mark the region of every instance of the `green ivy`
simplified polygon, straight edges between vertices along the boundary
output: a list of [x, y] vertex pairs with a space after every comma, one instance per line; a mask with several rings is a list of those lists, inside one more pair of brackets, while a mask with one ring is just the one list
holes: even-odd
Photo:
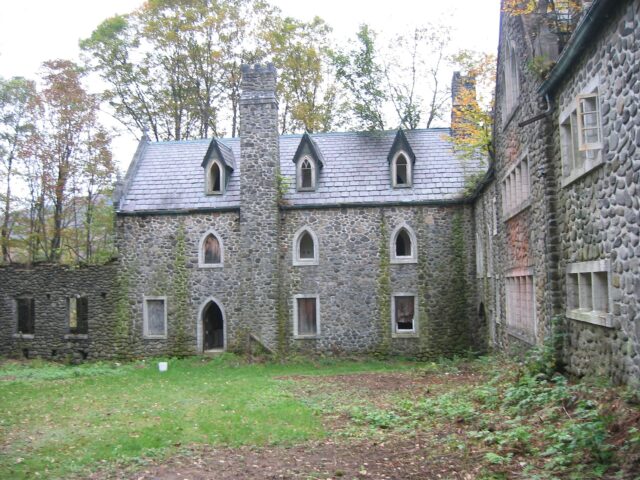
[[186, 331], [189, 314], [189, 303], [188, 272], [186, 266], [186, 254], [184, 225], [181, 222], [177, 231], [173, 258], [174, 258], [172, 283], [173, 301], [175, 308], [175, 319], [173, 324], [172, 347], [172, 354], [176, 356], [183, 356], [191, 353], [188, 344], [188, 340]]
[[379, 317], [380, 340], [374, 355], [384, 358], [388, 356], [390, 352], [391, 342], [391, 335], [389, 323], [391, 316], [391, 300], [390, 257], [388, 242], [388, 231], [384, 215], [384, 211], [381, 210], [379, 230], [379, 267], [377, 281], [377, 298]]

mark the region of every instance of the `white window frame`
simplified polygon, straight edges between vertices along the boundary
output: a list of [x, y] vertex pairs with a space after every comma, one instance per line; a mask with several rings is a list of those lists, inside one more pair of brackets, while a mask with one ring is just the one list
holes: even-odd
[[[568, 264], [566, 268], [566, 316], [571, 319], [607, 327], [612, 327], [612, 316], [613, 306], [610, 264], [608, 260], [598, 260], [594, 261], [578, 262]], [[599, 309], [603, 302], [597, 287], [601, 280], [602, 274], [606, 275], [605, 285], [606, 291], [605, 310]], [[574, 306], [573, 296], [579, 297]]]
[[[224, 255], [225, 251], [224, 247], [224, 243], [221, 236], [214, 229], [208, 229], [202, 236], [198, 244], [198, 268], [224, 268]], [[209, 235], [213, 234], [218, 241], [220, 249], [220, 263], [205, 263], [204, 252], [204, 243]]]
[[[413, 185], [412, 177], [413, 175], [413, 167], [411, 157], [403, 150], [396, 153], [393, 158], [391, 164], [391, 182], [393, 188], [411, 188]], [[397, 165], [397, 161], [400, 156], [403, 156], [407, 163], [407, 184], [397, 184], [396, 180], [397, 178], [396, 171]]]
[[[143, 338], [148, 339], [166, 339], [167, 337], [168, 324], [167, 319], [167, 310], [168, 312], [167, 297], [165, 296], [143, 296]], [[149, 334], [148, 329], [148, 312], [147, 301], [150, 300], [162, 300], [164, 303], [164, 333], [160, 335], [153, 335]]]
[[[316, 163], [312, 157], [308, 155], [305, 155], [298, 160], [296, 166], [296, 183], [297, 191], [315, 191], [317, 184], [317, 168]], [[311, 187], [302, 187], [302, 165], [306, 159], [311, 166]]]
[[[418, 326], [419, 314], [418, 296], [414, 293], [397, 292], [392, 294], [391, 299], [391, 326], [392, 338], [417, 337], [419, 336], [419, 330]], [[396, 306], [396, 297], [413, 297], [414, 301], [414, 307], [413, 330], [398, 330], [396, 327], [396, 320], [395, 316]]]
[[517, 215], [531, 205], [531, 168], [528, 153], [526, 152], [519, 157], [517, 162], [508, 169], [501, 183], [502, 187], [503, 210], [505, 222]]
[[[321, 331], [320, 302], [320, 298], [319, 294], [298, 294], [293, 296], [293, 333], [294, 339], [308, 339], [319, 338]], [[316, 334], [299, 334], [298, 329], [298, 299], [306, 299], [309, 298], [314, 298], [316, 301]]]
[[[538, 332], [536, 300], [536, 276], [535, 278], [533, 267], [511, 269], [505, 276], [505, 302], [506, 310], [505, 314], [507, 331], [511, 335], [525, 342], [535, 345]], [[527, 311], [527, 307], [531, 315], [531, 321], [530, 330], [520, 328], [518, 324], [522, 323], [519, 317], [522, 311]], [[525, 281], [525, 297], [515, 297], [513, 289], [522, 287], [521, 283], [517, 283]], [[527, 293], [527, 280], [530, 280], [531, 291]]]
[[[296, 231], [293, 238], [292, 253], [292, 264], [295, 266], [302, 266], [319, 265], [319, 243], [318, 238], [314, 231], [309, 226], [305, 226]], [[300, 252], [300, 240], [305, 232], [310, 234], [314, 244], [314, 257], [310, 259], [304, 258], [300, 258], [299, 254]]]
[[[390, 237], [390, 263], [395, 264], [410, 264], [417, 263], [418, 252], [417, 251], [417, 240], [414, 230], [406, 223], [402, 223], [395, 228]], [[411, 241], [411, 254], [408, 256], [396, 256], [396, 242], [397, 236], [402, 229], [406, 230]]]
[[[205, 195], [222, 195], [225, 193], [226, 183], [226, 170], [223, 164], [219, 160], [215, 159], [211, 159], [205, 170]], [[211, 171], [214, 165], [218, 165], [220, 173], [220, 191], [214, 191], [211, 179]]]
[[[604, 164], [602, 120], [601, 107], [601, 96], [598, 89], [599, 79], [595, 76], [584, 89], [569, 104], [559, 115], [559, 122], [561, 146], [562, 174], [562, 186], [565, 187], [600, 166]], [[581, 100], [594, 97], [596, 102], [597, 127], [599, 142], [583, 143], [583, 128], [581, 114]]]

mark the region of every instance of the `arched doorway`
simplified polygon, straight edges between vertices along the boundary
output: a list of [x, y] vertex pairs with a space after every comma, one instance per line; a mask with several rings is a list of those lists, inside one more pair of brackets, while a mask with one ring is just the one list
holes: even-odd
[[224, 320], [222, 311], [216, 302], [210, 301], [205, 307], [202, 314], [203, 348], [204, 351], [213, 350], [224, 349]]

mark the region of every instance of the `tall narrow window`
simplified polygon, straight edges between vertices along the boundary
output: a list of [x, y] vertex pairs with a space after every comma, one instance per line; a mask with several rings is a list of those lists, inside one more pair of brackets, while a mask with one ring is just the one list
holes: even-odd
[[295, 302], [294, 307], [294, 336], [299, 337], [313, 337], [319, 335], [319, 310], [318, 297], [314, 295], [297, 295], [294, 299]]
[[300, 243], [300, 252], [299, 250], [300, 259], [314, 259], [314, 244], [313, 239], [309, 233], [310, 232], [306, 232], [301, 236]]
[[417, 247], [415, 235], [408, 225], [404, 224], [396, 229], [392, 235], [391, 240], [391, 253], [390, 257], [391, 263], [417, 263]]
[[211, 230], [204, 235], [200, 242], [198, 258], [200, 268], [215, 267], [222, 267], [224, 259], [224, 250], [222, 241], [219, 235], [212, 230]]
[[411, 165], [404, 154], [400, 153], [394, 159], [392, 163], [392, 185], [395, 189], [395, 187], [411, 187]]
[[414, 295], [406, 294], [397, 294], [392, 297], [392, 331], [394, 335], [411, 334], [417, 334], [416, 315], [416, 298]]
[[302, 188], [313, 188], [312, 177], [312, 167], [308, 159], [304, 159], [301, 166], [302, 185], [301, 183]]
[[211, 169], [211, 191], [214, 193], [221, 193], [221, 170], [218, 164], [214, 162]]
[[68, 297], [69, 334], [88, 334], [88, 297]]
[[318, 243], [316, 235], [307, 227], [303, 227], [294, 234], [293, 251], [293, 265], [297, 266], [310, 265], [318, 265]]
[[166, 338], [167, 334], [166, 298], [162, 297], [147, 297], [144, 299], [143, 312], [144, 321], [143, 328], [143, 333], [146, 338]]
[[17, 332], [23, 334], [35, 334], [35, 302], [33, 298], [19, 298], [16, 300], [17, 308]]

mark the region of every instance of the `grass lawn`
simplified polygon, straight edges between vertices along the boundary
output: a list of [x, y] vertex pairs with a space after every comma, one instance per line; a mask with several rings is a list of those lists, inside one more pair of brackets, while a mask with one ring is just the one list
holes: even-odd
[[289, 363], [248, 364], [241, 358], [226, 354], [213, 358], [192, 358], [170, 361], [169, 372], [159, 373], [156, 361], [125, 364], [104, 363], [68, 366], [40, 362], [0, 361], [0, 478], [205, 478], [228, 479], [240, 478], [353, 479], [388, 478], [417, 479], [431, 478], [490, 479], [525, 478], [640, 478], [640, 412], [637, 392], [593, 383], [574, 383], [561, 376], [500, 358], [487, 358], [430, 363], [324, 360]]

